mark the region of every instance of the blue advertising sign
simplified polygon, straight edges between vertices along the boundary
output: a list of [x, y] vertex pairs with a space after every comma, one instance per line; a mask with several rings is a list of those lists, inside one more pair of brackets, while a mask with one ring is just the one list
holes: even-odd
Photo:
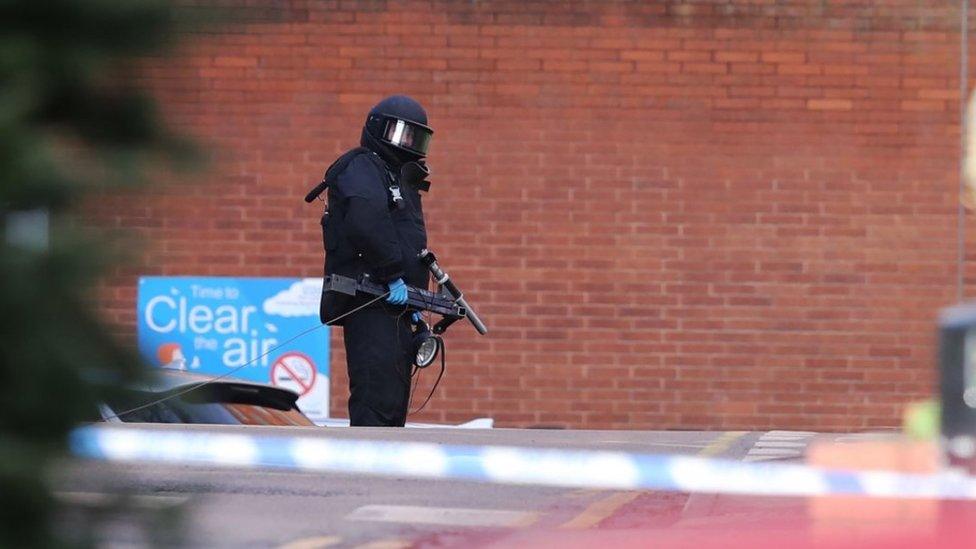
[[329, 327], [322, 327], [281, 347], [283, 342], [319, 324], [318, 311], [323, 280], [316, 278], [140, 277], [138, 296], [138, 342], [140, 353], [151, 365], [184, 367], [188, 371], [219, 376], [237, 368], [230, 377], [272, 384], [291, 389], [299, 394], [298, 406], [313, 422], [327, 418], [329, 411]]

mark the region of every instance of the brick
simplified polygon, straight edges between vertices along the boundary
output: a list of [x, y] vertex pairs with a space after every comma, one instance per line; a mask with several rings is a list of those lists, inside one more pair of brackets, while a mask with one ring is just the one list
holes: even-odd
[[905, 101], [901, 101], [900, 106], [901, 109], [907, 111], [942, 111], [946, 110], [946, 104], [944, 101], [924, 100], [913, 101], [907, 100]]
[[543, 71], [550, 71], [576, 73], [582, 72], [587, 69], [587, 63], [582, 61], [565, 61], [547, 60], [543, 62]]
[[823, 73], [823, 68], [821, 65], [809, 64], [781, 64], [777, 66], [777, 74], [784, 75], [815, 75]]
[[629, 62], [599, 62], [591, 61], [588, 66], [589, 71], [598, 73], [609, 72], [632, 72], [634, 69], [634, 64]]
[[778, 98], [774, 99], [762, 99], [759, 106], [764, 109], [777, 110], [791, 110], [806, 109], [806, 102], [801, 99], [789, 99]]
[[687, 73], [721, 74], [724, 74], [728, 72], [728, 67], [726, 64], [716, 63], [682, 63], [682, 72]]
[[771, 74], [776, 72], [775, 66], [765, 65], [757, 63], [747, 63], [733, 62], [729, 64], [731, 74], [747, 74], [751, 75], [758, 74]]
[[752, 52], [720, 51], [714, 53], [714, 61], [719, 62], [753, 63], [757, 61], [759, 57], [758, 53]]
[[845, 111], [853, 109], [853, 101], [845, 99], [811, 99], [807, 101], [807, 108], [811, 110], [840, 111]]
[[716, 109], [755, 109], [759, 107], [760, 103], [760, 99], [757, 97], [750, 97], [746, 98], [734, 98], [726, 99], [718, 98], [713, 100], [713, 104]]
[[496, 70], [503, 71], [535, 71], [542, 68], [542, 60], [524, 59], [498, 59], [496, 63]]
[[781, 52], [762, 52], [760, 56], [761, 61], [765, 63], [790, 64], [793, 65], [806, 63], [806, 55], [803, 53]]
[[665, 51], [649, 50], [629, 50], [620, 52], [620, 57], [622, 60], [637, 61], [661, 61], [665, 59]]
[[692, 51], [679, 51], [669, 51], [666, 53], [666, 57], [669, 61], [706, 63], [712, 61], [712, 55], [710, 52]]
[[918, 91], [918, 98], [925, 100], [936, 100], [959, 101], [960, 93], [958, 88], [954, 89], [922, 89]]
[[661, 62], [646, 62], [638, 61], [635, 66], [637, 73], [677, 73], [681, 71], [681, 63]]
[[218, 56], [213, 59], [213, 67], [256, 67], [258, 64], [258, 59], [254, 57], [219, 56]]

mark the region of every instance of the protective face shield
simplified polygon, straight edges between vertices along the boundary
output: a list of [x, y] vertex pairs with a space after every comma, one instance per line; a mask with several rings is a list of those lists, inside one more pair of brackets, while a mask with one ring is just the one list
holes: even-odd
[[366, 124], [367, 131], [381, 142], [420, 157], [426, 157], [433, 130], [424, 124], [385, 114], [374, 115], [370, 114]]

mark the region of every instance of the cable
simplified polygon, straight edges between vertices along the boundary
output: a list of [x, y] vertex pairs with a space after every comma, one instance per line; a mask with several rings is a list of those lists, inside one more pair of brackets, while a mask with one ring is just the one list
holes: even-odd
[[411, 383], [410, 392], [407, 409], [408, 409], [408, 417], [410, 413], [409, 410], [413, 400], [416, 388], [420, 381], [420, 376], [421, 368], [420, 368], [414, 364], [412, 368], [411, 377]]
[[390, 292], [379, 296], [356, 308], [326, 323], [319, 324], [308, 329], [296, 335], [248, 362], [229, 371], [221, 375], [195, 385], [185, 390], [172, 394], [140, 406], [104, 418], [105, 422], [134, 412], [139, 411], [191, 392], [229, 376], [260, 359], [265, 357], [288, 344], [308, 334], [325, 326], [330, 326], [336, 322], [363, 309], [368, 306], [388, 296]]

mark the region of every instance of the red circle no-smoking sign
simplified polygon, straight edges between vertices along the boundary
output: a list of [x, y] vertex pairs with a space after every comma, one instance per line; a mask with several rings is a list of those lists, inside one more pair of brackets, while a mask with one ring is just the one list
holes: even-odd
[[307, 355], [296, 352], [288, 352], [276, 359], [270, 370], [271, 383], [275, 386], [293, 390], [301, 396], [308, 394], [313, 388], [316, 378], [316, 371], [314, 363]]

